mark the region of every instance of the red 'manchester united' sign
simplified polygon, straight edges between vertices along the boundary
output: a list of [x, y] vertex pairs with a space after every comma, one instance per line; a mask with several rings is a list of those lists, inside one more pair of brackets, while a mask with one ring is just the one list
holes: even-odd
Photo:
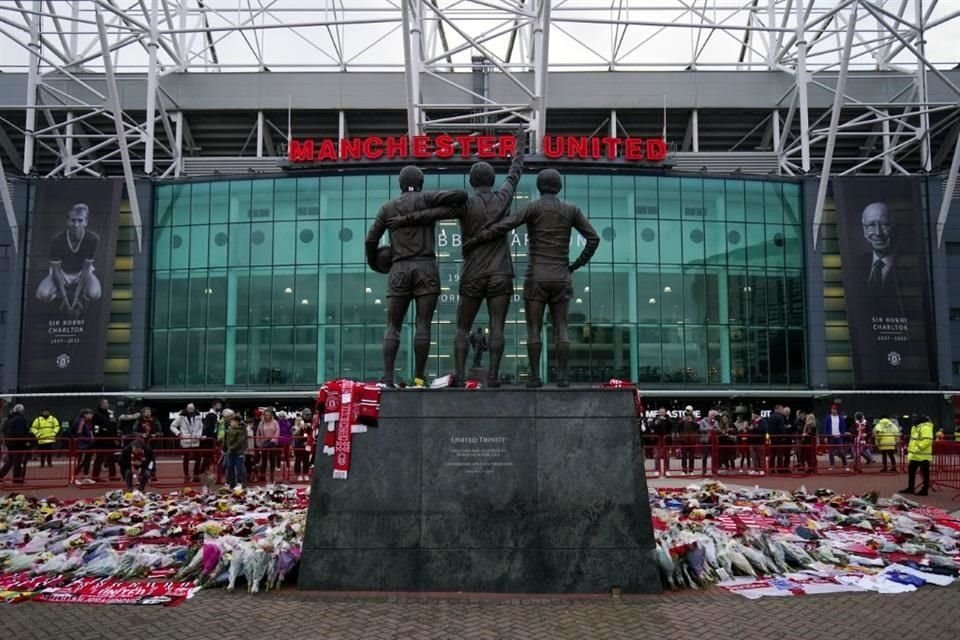
[[[311, 140], [291, 139], [288, 148], [288, 160], [292, 163], [312, 163], [329, 161], [354, 160], [453, 158], [503, 159], [512, 156], [516, 150], [516, 139], [512, 136], [454, 136], [443, 134], [436, 136], [398, 136]], [[544, 136], [541, 149], [544, 156], [551, 159], [614, 159], [620, 157], [632, 162], [663, 162], [667, 156], [667, 146], [664, 139], [573, 136]]]

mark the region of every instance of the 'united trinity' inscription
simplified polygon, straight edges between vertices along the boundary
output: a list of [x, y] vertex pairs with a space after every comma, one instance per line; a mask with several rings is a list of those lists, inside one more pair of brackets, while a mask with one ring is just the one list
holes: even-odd
[[456, 436], [449, 438], [450, 446], [448, 453], [448, 459], [443, 466], [460, 468], [464, 473], [477, 474], [491, 474], [498, 468], [513, 466], [513, 462], [509, 460], [508, 437], [502, 436]]

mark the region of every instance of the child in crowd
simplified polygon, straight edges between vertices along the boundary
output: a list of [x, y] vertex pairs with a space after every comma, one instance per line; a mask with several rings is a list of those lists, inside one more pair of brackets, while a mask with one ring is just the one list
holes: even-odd
[[232, 488], [246, 483], [245, 456], [247, 448], [248, 433], [247, 429], [238, 416], [232, 414], [229, 418], [229, 425], [225, 437], [226, 465], [226, 484]]

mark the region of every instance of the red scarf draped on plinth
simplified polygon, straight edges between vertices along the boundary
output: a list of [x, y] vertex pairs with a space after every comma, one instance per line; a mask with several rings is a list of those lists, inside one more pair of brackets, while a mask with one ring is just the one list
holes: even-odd
[[324, 425], [323, 442], [323, 454], [334, 456], [334, 465], [333, 478], [338, 479], [346, 479], [349, 471], [352, 434], [366, 432], [369, 424], [376, 425], [379, 413], [380, 387], [374, 383], [361, 383], [343, 379], [337, 379], [324, 384], [317, 397], [318, 425], [321, 412]]
[[340, 386], [340, 410], [336, 430], [333, 477], [335, 479], [346, 479], [348, 475], [350, 460], [353, 417], [353, 393], [354, 383], [350, 381], [343, 381]]

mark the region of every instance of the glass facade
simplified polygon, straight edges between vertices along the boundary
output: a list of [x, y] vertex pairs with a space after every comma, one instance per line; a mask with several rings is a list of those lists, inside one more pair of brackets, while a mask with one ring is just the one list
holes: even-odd
[[[572, 302], [570, 375], [573, 382], [597, 382], [616, 377], [667, 388], [801, 386], [806, 384], [802, 214], [799, 184], [783, 181], [635, 175], [610, 173], [566, 174], [562, 197], [581, 206], [601, 237], [601, 246], [588, 266], [574, 274], [575, 298]], [[381, 204], [397, 193], [395, 174], [339, 175], [164, 184], [156, 186], [151, 339], [151, 385], [156, 388], [313, 387], [336, 376], [378, 380], [383, 374], [380, 344], [385, 320], [385, 277], [366, 268], [362, 240]], [[457, 305], [460, 241], [457, 222], [437, 224], [437, 247], [443, 289], [434, 322], [430, 375], [442, 375], [452, 370], [452, 345]], [[507, 323], [507, 345], [502, 372], [506, 382], [525, 381], [527, 366], [523, 304], [520, 296], [527, 243], [522, 226], [511, 238], [518, 280]], [[407, 318], [396, 377], [409, 380], [412, 370], [412, 318]], [[460, 170], [428, 174], [425, 189], [465, 188], [465, 174]], [[513, 206], [518, 209], [535, 196], [535, 175], [522, 178]], [[546, 381], [552, 378], [553, 352], [548, 348], [540, 367]], [[579, 255], [583, 241], [574, 234], [570, 256]], [[480, 327], [487, 323], [485, 311], [476, 319]]]

